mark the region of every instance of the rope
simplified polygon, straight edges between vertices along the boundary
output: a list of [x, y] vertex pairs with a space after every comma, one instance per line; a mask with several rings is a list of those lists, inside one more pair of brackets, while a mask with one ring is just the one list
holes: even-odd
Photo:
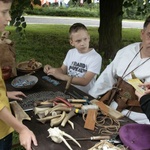
[[97, 116], [96, 125], [98, 127], [100, 127], [99, 132], [100, 135], [107, 135], [118, 134], [118, 133], [120, 126], [120, 122], [116, 120], [111, 118], [112, 117], [106, 116], [99, 116], [98, 118]]

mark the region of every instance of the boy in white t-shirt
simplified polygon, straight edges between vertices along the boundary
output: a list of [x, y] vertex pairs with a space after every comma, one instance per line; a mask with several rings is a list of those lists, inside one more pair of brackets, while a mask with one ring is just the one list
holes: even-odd
[[70, 76], [73, 77], [72, 82], [72, 84], [78, 88], [86, 93], [87, 93], [94, 84], [96, 77], [100, 72], [102, 61], [101, 55], [97, 53], [94, 49], [95, 48], [89, 48], [90, 38], [90, 36], [87, 29], [84, 24], [79, 23], [75, 23], [70, 27], [69, 32], [70, 43], [74, 48], [69, 50], [65, 58], [61, 67], [59, 68], [53, 68], [53, 67], [49, 65], [45, 65], [44, 70], [44, 71], [47, 75], [51, 75], [58, 79], [65, 81], [68, 81], [70, 78]]

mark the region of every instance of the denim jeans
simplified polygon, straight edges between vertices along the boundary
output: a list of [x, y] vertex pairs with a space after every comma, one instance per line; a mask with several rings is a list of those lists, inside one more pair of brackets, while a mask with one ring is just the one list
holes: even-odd
[[7, 136], [0, 140], [0, 150], [11, 150], [12, 144], [12, 133], [8, 135]]

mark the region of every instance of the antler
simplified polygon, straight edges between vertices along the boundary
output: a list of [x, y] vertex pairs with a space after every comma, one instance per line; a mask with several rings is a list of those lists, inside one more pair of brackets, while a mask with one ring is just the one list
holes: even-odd
[[48, 137], [51, 137], [52, 140], [57, 143], [61, 143], [63, 141], [67, 147], [71, 150], [73, 150], [69, 144], [68, 143], [63, 136], [65, 136], [69, 138], [73, 141], [80, 147], [82, 146], [71, 136], [63, 131], [62, 131], [57, 127], [53, 127], [55, 128], [50, 128], [48, 129], [49, 135]]

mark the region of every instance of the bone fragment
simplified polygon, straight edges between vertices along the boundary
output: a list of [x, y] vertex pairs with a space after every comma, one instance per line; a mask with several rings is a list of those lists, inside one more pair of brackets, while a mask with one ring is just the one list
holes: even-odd
[[64, 132], [64, 134], [63, 135], [69, 138], [73, 141], [80, 147], [82, 146], [73, 138], [73, 137], [68, 134]]
[[66, 140], [64, 139], [66, 138], [60, 137], [61, 140], [62, 138], [62, 140], [65, 144], [70, 150], [73, 150]]
[[[51, 111], [58, 111], [56, 108], [60, 107], [58, 108], [66, 106], [64, 103], [60, 103], [58, 104], [52, 108], [51, 109], [47, 109], [45, 112], [45, 116], [49, 115], [53, 112]], [[62, 110], [61, 109], [61, 111], [62, 111]]]
[[45, 114], [43, 113], [39, 113], [37, 114], [39, 118], [44, 118], [45, 116]]
[[11, 104], [10, 105], [12, 110], [14, 114], [18, 121], [19, 120], [21, 122], [24, 120], [31, 120], [31, 119], [28, 114], [24, 111], [18, 103], [17, 101], [13, 101], [9, 103]]
[[61, 125], [63, 128], [65, 126], [68, 120], [72, 117], [76, 115], [74, 111], [74, 109], [72, 109], [65, 117], [62, 122]]
[[68, 122], [71, 126], [73, 130], [74, 128], [74, 123], [72, 121], [68, 120]]
[[56, 126], [60, 124], [64, 118], [66, 114], [66, 112], [64, 110], [63, 112], [59, 118], [53, 118], [51, 121], [50, 125], [51, 127]]
[[51, 109], [51, 108], [44, 107], [46, 108], [35, 107], [34, 110], [35, 115], [39, 114], [40, 113], [44, 113], [45, 115], [45, 111]]
[[44, 124], [46, 122], [54, 118], [57, 118], [61, 116], [60, 113], [59, 115], [53, 116], [48, 116], [44, 118], [36, 119], [39, 121]]
[[68, 107], [60, 106], [61, 107], [58, 107], [54, 108], [56, 107], [52, 108], [53, 109], [49, 112], [50, 114], [54, 111], [63, 111], [70, 112], [72, 108]]

